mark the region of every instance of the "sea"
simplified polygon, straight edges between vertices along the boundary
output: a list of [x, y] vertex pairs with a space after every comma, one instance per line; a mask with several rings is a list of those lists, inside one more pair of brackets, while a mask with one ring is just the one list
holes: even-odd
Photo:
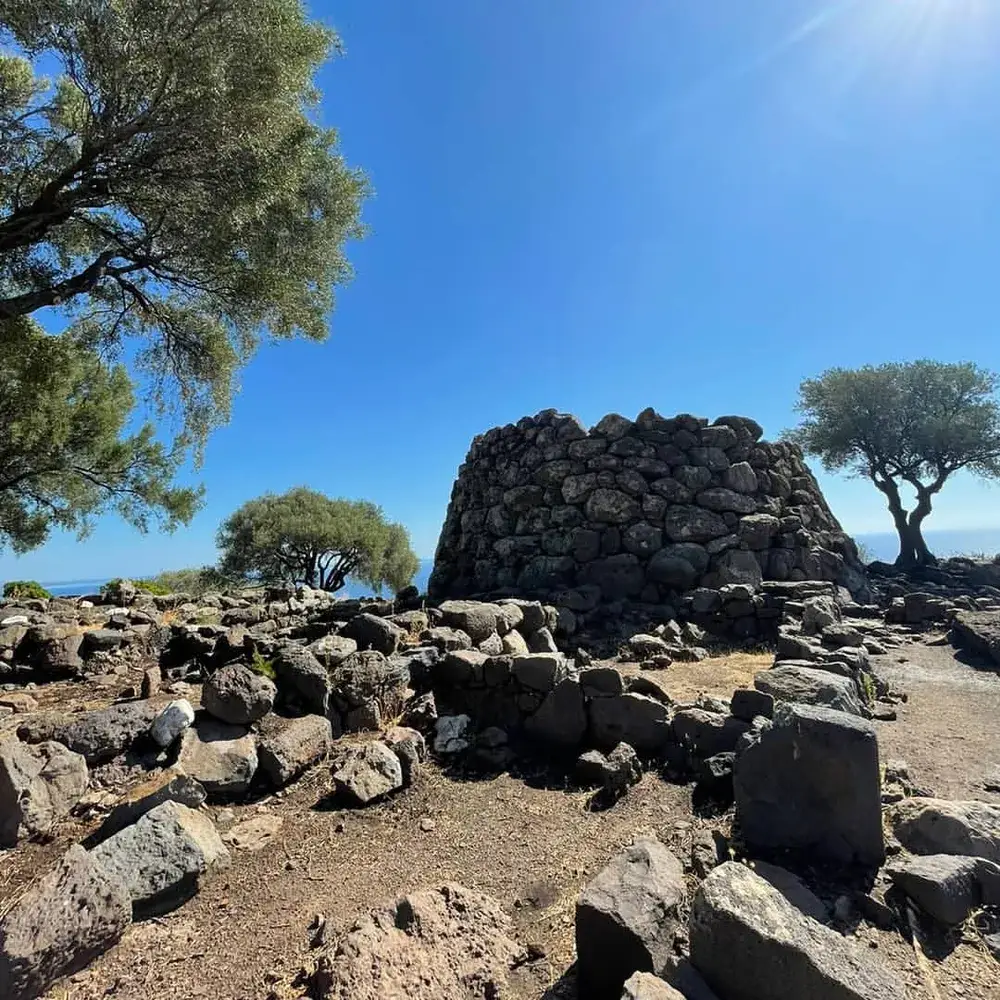
[[[973, 555], [991, 558], [1000, 552], [1000, 528], [985, 529], [926, 531], [925, 536], [931, 550], [940, 557], [956, 555]], [[881, 533], [862, 533], [854, 536], [861, 546], [865, 560], [893, 561], [898, 553], [898, 539], [893, 532]], [[40, 581], [51, 593], [62, 596], [71, 595], [94, 594], [111, 578], [104, 577], [91, 579]], [[422, 594], [426, 592], [427, 584], [433, 565], [433, 559], [423, 559], [413, 582]], [[349, 580], [347, 586], [337, 594], [341, 597], [359, 597], [371, 595], [371, 587]], [[138, 572], [137, 577], [148, 575]]]

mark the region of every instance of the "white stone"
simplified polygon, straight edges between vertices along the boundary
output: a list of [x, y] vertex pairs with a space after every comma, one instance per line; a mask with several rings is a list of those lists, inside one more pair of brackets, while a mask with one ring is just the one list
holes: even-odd
[[179, 699], [171, 702], [163, 709], [153, 722], [151, 729], [152, 739], [162, 748], [167, 748], [194, 722], [195, 716], [194, 710], [190, 702], [185, 699]]

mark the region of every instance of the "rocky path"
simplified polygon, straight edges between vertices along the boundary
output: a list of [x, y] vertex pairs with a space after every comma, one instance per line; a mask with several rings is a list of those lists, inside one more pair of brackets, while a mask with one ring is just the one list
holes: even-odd
[[931, 789], [937, 796], [950, 799], [977, 799], [1000, 803], [1000, 673], [974, 666], [972, 659], [956, 653], [940, 636], [899, 648], [888, 656], [872, 657], [872, 668], [894, 688], [906, 693], [909, 700], [898, 706], [898, 721], [878, 724], [882, 760], [904, 758], [916, 782]]

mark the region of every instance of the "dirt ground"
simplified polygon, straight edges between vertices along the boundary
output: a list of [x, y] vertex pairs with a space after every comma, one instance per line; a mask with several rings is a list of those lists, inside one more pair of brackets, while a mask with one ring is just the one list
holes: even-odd
[[[573, 788], [558, 769], [487, 775], [449, 774], [432, 764], [425, 768], [416, 786], [391, 801], [359, 811], [328, 808], [328, 768], [318, 766], [284, 795], [212, 810], [221, 825], [265, 814], [283, 820], [277, 835], [258, 851], [234, 849], [231, 869], [208, 881], [198, 896], [171, 914], [132, 926], [119, 946], [49, 994], [52, 1000], [192, 1000], [251, 1000], [302, 995], [290, 985], [299, 968], [310, 963], [310, 926], [319, 915], [336, 928], [377, 901], [418, 887], [453, 880], [494, 895], [510, 910], [519, 940], [542, 956], [522, 968], [514, 981], [513, 1000], [572, 997], [572, 989], [563, 975], [573, 962], [573, 909], [579, 891], [617, 851], [640, 833], [654, 832], [685, 860], [698, 827], [726, 826], [726, 818], [695, 818], [690, 787], [669, 784], [652, 772], [615, 807], [598, 813], [587, 808], [589, 793]], [[915, 778], [946, 797], [1000, 799], [978, 785], [1000, 760], [1000, 678], [956, 661], [950, 647], [914, 645], [879, 659], [878, 671], [909, 697], [896, 722], [878, 724], [883, 758], [905, 757]], [[1000, 966], [987, 956], [972, 927], [931, 949], [934, 960], [921, 971], [910, 944], [901, 937], [861, 926], [858, 937], [894, 967], [913, 1000], [1000, 1000]], [[739, 654], [649, 673], [677, 700], [690, 700], [702, 692], [726, 698], [772, 660], [767, 654]], [[0, 914], [31, 878], [72, 841], [85, 836], [95, 822], [71, 822], [52, 841], [0, 855]], [[52, 686], [40, 699], [47, 703], [63, 701], [73, 691]]]

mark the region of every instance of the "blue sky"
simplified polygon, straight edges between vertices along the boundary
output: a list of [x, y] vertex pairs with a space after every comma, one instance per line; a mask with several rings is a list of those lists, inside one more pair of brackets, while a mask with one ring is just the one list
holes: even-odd
[[[109, 519], [84, 543], [64, 535], [20, 560], [0, 554], [0, 576], [52, 580], [152, 572], [212, 561], [218, 522], [248, 497], [304, 483], [331, 494], [369, 498], [410, 528], [419, 555], [432, 555], [457, 467], [475, 433], [551, 406], [593, 423], [609, 410], [633, 415], [649, 404], [664, 413], [749, 413], [773, 436], [793, 423], [797, 383], [827, 367], [929, 357], [1000, 367], [1000, 293], [996, 249], [1000, 231], [1000, 7], [988, 0], [872, 0], [838, 4], [797, 0], [420, 0], [315, 2], [311, 10], [340, 29], [348, 52], [321, 73], [322, 119], [340, 128], [346, 158], [368, 170], [377, 194], [364, 211], [372, 236], [351, 250], [358, 277], [342, 292], [327, 344], [284, 344], [263, 350], [244, 373], [231, 424], [212, 438], [199, 476], [208, 488], [207, 505], [186, 531], [144, 537]], [[928, 527], [1000, 527], [997, 488], [960, 480], [947, 488]], [[849, 531], [864, 532], [891, 527], [873, 486], [823, 477], [830, 503]]]

